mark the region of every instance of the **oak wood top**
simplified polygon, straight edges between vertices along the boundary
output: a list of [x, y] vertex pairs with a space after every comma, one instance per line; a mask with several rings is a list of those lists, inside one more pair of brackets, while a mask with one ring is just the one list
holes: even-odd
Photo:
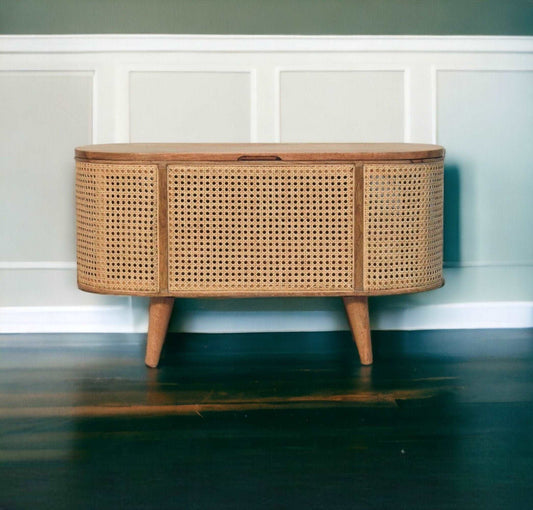
[[213, 161], [263, 160], [303, 161], [352, 160], [366, 161], [405, 160], [439, 158], [444, 156], [444, 148], [438, 145], [402, 143], [279, 143], [245, 143], [241, 144], [227, 143], [120, 143], [114, 144], [89, 145], [75, 148], [76, 158], [86, 160], [149, 161]]

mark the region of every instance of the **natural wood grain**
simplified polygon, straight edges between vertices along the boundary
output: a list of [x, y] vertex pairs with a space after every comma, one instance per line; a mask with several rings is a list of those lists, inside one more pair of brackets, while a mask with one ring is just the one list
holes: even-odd
[[[490, 510], [528, 510], [531, 506], [532, 469], [533, 378], [531, 352], [524, 348], [532, 340], [532, 332], [512, 330], [471, 331], [376, 332], [374, 340], [379, 366], [362, 366], [354, 362], [355, 347], [347, 332], [320, 332], [237, 335], [182, 335], [170, 338], [164, 355], [170, 359], [156, 372], [138, 363], [143, 344], [141, 334], [0, 335], [0, 509], [24, 509], [107, 510], [123, 508], [154, 510], [181, 508], [199, 510], [246, 508], [256, 510], [275, 508], [305, 509], [368, 510], [376, 508]], [[459, 359], [439, 358], [430, 346], [452, 345], [465, 355]], [[413, 357], [412, 352], [426, 354], [424, 358]]]
[[85, 160], [166, 161], [236, 161], [244, 156], [249, 160], [255, 157], [258, 159], [275, 156], [284, 161], [318, 161], [322, 160], [333, 161], [349, 161], [404, 160], [438, 158], [443, 157], [445, 151], [441, 146], [425, 144], [383, 143], [334, 143], [322, 144], [318, 143], [292, 144], [234, 144], [230, 143], [218, 144], [199, 143], [173, 144], [164, 143], [148, 144], [135, 143], [137, 144], [108, 144], [84, 146], [76, 148], [76, 158]]
[[372, 348], [370, 331], [368, 305], [368, 301], [367, 297], [355, 296], [344, 297], [343, 300], [353, 337], [357, 347], [361, 363], [364, 365], [368, 365], [372, 364], [373, 360]]
[[354, 220], [354, 290], [356, 294], [364, 290], [364, 276], [363, 272], [364, 264], [364, 179], [364, 167], [363, 163], [357, 163], [355, 167], [354, 212], [353, 210]]
[[145, 364], [154, 369], [159, 363], [161, 352], [165, 339], [174, 301], [173, 297], [154, 297], [150, 299], [149, 312], [149, 324], [147, 338]]
[[187, 298], [238, 298], [283, 297], [338, 297], [355, 295], [360, 296], [393, 295], [408, 294], [437, 289], [444, 285], [444, 278], [434, 285], [419, 287], [411, 287], [403, 289], [397, 289], [373, 291], [355, 290], [357, 291], [318, 291], [314, 290], [304, 291], [279, 290], [275, 291], [188, 291], [159, 292], [125, 291], [106, 290], [81, 284], [77, 284], [80, 289], [89, 292], [108, 295], [121, 295], [147, 297], [164, 297]]
[[158, 261], [159, 271], [159, 294], [164, 295], [168, 294], [168, 192], [167, 181], [168, 183], [167, 169], [165, 164], [159, 164], [158, 167], [159, 196], [158, 225], [159, 251], [159, 257]]

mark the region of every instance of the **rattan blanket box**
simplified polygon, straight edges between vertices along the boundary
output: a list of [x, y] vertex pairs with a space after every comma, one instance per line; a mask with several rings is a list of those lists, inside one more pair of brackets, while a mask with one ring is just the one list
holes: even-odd
[[409, 144], [108, 144], [76, 148], [77, 270], [79, 288], [90, 292], [150, 297], [146, 364], [154, 368], [158, 364], [175, 297], [342, 296], [362, 364], [372, 363], [367, 296], [407, 293], [433, 289], [442, 286], [443, 148], [435, 145]]

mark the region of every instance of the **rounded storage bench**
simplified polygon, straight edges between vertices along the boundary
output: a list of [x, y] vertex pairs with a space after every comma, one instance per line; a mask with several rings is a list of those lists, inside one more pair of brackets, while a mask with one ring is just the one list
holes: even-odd
[[425, 291], [442, 286], [443, 166], [444, 148], [434, 145], [406, 144], [109, 144], [76, 148], [77, 271], [79, 289], [99, 293], [150, 296], [146, 365], [157, 367], [175, 297], [342, 296], [362, 364], [372, 363], [367, 296]]

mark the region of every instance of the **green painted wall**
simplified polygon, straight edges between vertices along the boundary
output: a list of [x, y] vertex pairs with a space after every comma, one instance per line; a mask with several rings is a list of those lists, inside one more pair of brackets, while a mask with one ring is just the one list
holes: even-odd
[[201, 34], [376, 34], [491, 35], [533, 35], [533, 0], [148, 0], [0, 0], [0, 33], [5, 34], [138, 33]]

